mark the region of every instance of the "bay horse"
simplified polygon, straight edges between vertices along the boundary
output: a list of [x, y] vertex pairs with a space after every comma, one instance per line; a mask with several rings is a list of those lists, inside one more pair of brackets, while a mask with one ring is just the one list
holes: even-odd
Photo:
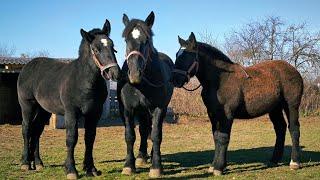
[[292, 140], [292, 149], [290, 167], [292, 169], [297, 169], [301, 167], [300, 162], [300, 152], [299, 139], [300, 135], [299, 114], [299, 107], [303, 91], [303, 79], [297, 70], [287, 62], [276, 60], [265, 61], [259, 64], [245, 68], [233, 62], [219, 50], [205, 43], [197, 42], [192, 32], [187, 41], [179, 37], [178, 38], [181, 47], [177, 54], [173, 79], [174, 87], [182, 87], [189, 81], [191, 77], [196, 76], [203, 88], [201, 94], [205, 106], [212, 125], [212, 132], [214, 137], [215, 149], [214, 158], [211, 166], [208, 171], [216, 175], [221, 175], [226, 165], [226, 158], [227, 150], [230, 138], [231, 129], [234, 118], [243, 119], [248, 119], [257, 117], [265, 114], [269, 114], [270, 119], [273, 124], [276, 135], [276, 141], [271, 162], [276, 163], [280, 161], [283, 155], [286, 130], [287, 125], [282, 112], [284, 110], [288, 120], [288, 128], [290, 132]]
[[[18, 98], [22, 111], [22, 132], [24, 143], [22, 155], [22, 161], [21, 170], [27, 170], [34, 169], [39, 170], [43, 168], [43, 163], [40, 157], [39, 148], [39, 139], [43, 131], [46, 122], [50, 119], [51, 112], [65, 117], [67, 156], [64, 164], [67, 175], [67, 179], [75, 179], [79, 176], [75, 166], [74, 151], [78, 138], [78, 120], [84, 118], [85, 136], [85, 152], [83, 164], [83, 169], [88, 176], [96, 176], [102, 173], [95, 168], [92, 154], [93, 146], [96, 134], [96, 129], [97, 123], [101, 115], [103, 106], [107, 96], [107, 89], [105, 80], [111, 79], [116, 80], [119, 76], [120, 70], [116, 60], [114, 47], [112, 41], [109, 37], [111, 28], [108, 20], [106, 20], [103, 29], [94, 29], [88, 32], [82, 29], [80, 30], [82, 38], [79, 50], [79, 58], [69, 63], [61, 62], [48, 58], [36, 58], [24, 66], [18, 78], [17, 86], [18, 92]], [[33, 161], [34, 163], [33, 167], [30, 166]]]
[[[125, 26], [123, 33], [126, 43], [126, 59], [121, 71], [121, 77], [118, 82], [117, 91], [119, 99], [119, 110], [125, 126], [125, 139], [127, 147], [127, 154], [122, 174], [129, 175], [135, 172], [136, 167], [146, 163], [148, 158], [147, 147], [147, 139], [150, 134], [153, 145], [152, 144], [151, 159], [151, 166], [149, 174], [150, 177], [159, 177], [162, 171], [160, 147], [162, 140], [162, 126], [163, 120], [166, 114], [167, 108], [173, 92], [173, 85], [170, 81], [174, 64], [168, 56], [159, 52], [154, 48], [152, 40], [152, 26], [154, 22], [155, 15], [152, 11], [145, 21], [136, 19], [129, 20], [126, 14], [123, 15], [123, 22]], [[133, 152], [135, 139], [136, 139], [134, 128], [134, 121], [136, 118], [139, 122], [139, 130], [141, 138], [139, 153], [136, 160]]]

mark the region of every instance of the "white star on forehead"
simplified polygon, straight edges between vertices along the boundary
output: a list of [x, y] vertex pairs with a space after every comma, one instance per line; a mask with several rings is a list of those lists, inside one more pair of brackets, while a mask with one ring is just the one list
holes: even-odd
[[108, 43], [107, 39], [102, 39], [100, 40], [103, 45], [103, 46], [107, 46], [108, 44]]
[[136, 28], [134, 28], [132, 32], [133, 33], [131, 33], [133, 38], [136, 39], [140, 37], [140, 30]]

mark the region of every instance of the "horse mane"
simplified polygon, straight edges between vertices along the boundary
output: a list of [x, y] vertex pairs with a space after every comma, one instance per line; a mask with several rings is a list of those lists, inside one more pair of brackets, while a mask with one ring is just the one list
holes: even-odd
[[211, 61], [220, 60], [227, 63], [234, 64], [234, 62], [232, 62], [228, 56], [227, 56], [222, 52], [218, 49], [210, 45], [205, 43], [197, 42], [198, 48], [201, 52], [202, 52], [207, 56], [208, 56]]
[[128, 35], [133, 29], [134, 28], [138, 26], [141, 28], [142, 28], [143, 32], [147, 33], [147, 36], [152, 38], [153, 34], [152, 30], [148, 27], [144, 21], [137, 19], [132, 19], [126, 26], [124, 30], [123, 29], [122, 37], [124, 37], [124, 38], [128, 36]]
[[[82, 38], [79, 49], [78, 54], [79, 54], [79, 58], [82, 57], [87, 57], [90, 52], [90, 47], [86, 41]], [[92, 35], [104, 34], [102, 30], [98, 28], [96, 28], [91, 30], [87, 33], [90, 33]]]

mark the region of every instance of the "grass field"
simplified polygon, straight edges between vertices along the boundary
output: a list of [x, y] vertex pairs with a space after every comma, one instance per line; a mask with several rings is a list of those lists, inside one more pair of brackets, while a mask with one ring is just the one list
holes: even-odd
[[[236, 120], [233, 127], [231, 141], [229, 146], [227, 174], [217, 178], [219, 179], [320, 179], [320, 117], [313, 117], [301, 118], [301, 142], [303, 157], [303, 168], [297, 171], [290, 171], [288, 164], [290, 160], [291, 143], [291, 139], [287, 131], [285, 153], [282, 163], [275, 167], [268, 166], [268, 161], [272, 154], [273, 146], [275, 142], [275, 136], [271, 122], [267, 118], [263, 117], [252, 120]], [[161, 150], [162, 150], [164, 170], [163, 179], [216, 178], [206, 172], [213, 157], [213, 139], [210, 131], [211, 126], [207, 119], [193, 118], [181, 118], [180, 122], [174, 125], [168, 124], [164, 124], [164, 136]], [[64, 179], [65, 175], [62, 165], [66, 156], [65, 139], [65, 130], [54, 130], [46, 128], [41, 139], [41, 152], [45, 167], [41, 172], [37, 172], [33, 171], [25, 172], [20, 171], [20, 162], [22, 142], [21, 131], [21, 126], [0, 125], [0, 179]], [[144, 179], [148, 178], [148, 166], [138, 169], [136, 175], [128, 177], [121, 175], [125, 154], [124, 128], [120, 126], [115, 127], [110, 127], [98, 128], [96, 141], [94, 149], [94, 154], [96, 166], [104, 174], [96, 179]], [[84, 144], [83, 138], [84, 132], [81, 128], [79, 132], [80, 137], [76, 149], [76, 158], [77, 168], [82, 179], [86, 179], [83, 171], [81, 171], [83, 158]], [[136, 152], [140, 143], [138, 140], [135, 145]], [[140, 140], [137, 129], [136, 127], [137, 139]]]

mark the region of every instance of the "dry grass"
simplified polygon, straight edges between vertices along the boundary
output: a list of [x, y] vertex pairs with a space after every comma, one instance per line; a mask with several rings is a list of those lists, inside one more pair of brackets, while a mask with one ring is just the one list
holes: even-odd
[[[288, 163], [290, 160], [290, 151], [291, 139], [287, 132], [286, 142], [285, 155], [281, 164], [277, 167], [268, 167], [268, 160], [271, 156], [275, 139], [275, 135], [271, 123], [264, 117], [253, 120], [239, 120], [234, 123], [228, 157], [228, 171], [226, 175], [217, 179], [320, 179], [320, 117], [310, 117], [301, 119], [301, 144], [303, 148], [303, 169], [296, 171], [289, 170]], [[174, 125], [164, 124], [164, 135], [162, 149], [164, 169], [164, 179], [214, 178], [206, 172], [213, 155], [213, 139], [210, 131], [211, 126], [207, 119], [181, 117], [179, 123]], [[16, 179], [20, 178], [31, 179], [64, 179], [65, 177], [62, 164], [66, 155], [65, 146], [65, 130], [54, 130], [46, 128], [41, 139], [41, 152], [43, 160], [45, 164], [45, 169], [40, 172], [21, 172], [19, 164], [20, 162], [22, 142], [21, 131], [21, 126], [0, 125], [0, 179]], [[121, 171], [124, 163], [125, 151], [124, 128], [120, 126], [116, 127], [108, 127], [98, 128], [97, 133], [97, 137], [94, 149], [94, 154], [96, 165], [103, 173], [101, 179], [144, 179], [148, 177], [148, 166], [138, 170], [138, 173], [131, 177], [121, 176]], [[77, 167], [83, 180], [84, 173], [81, 169], [84, 147], [83, 137], [84, 133], [83, 129], [79, 129], [80, 136], [76, 150], [76, 157]], [[137, 141], [135, 145], [137, 151], [139, 142]], [[139, 135], [136, 140], [140, 140]]]

